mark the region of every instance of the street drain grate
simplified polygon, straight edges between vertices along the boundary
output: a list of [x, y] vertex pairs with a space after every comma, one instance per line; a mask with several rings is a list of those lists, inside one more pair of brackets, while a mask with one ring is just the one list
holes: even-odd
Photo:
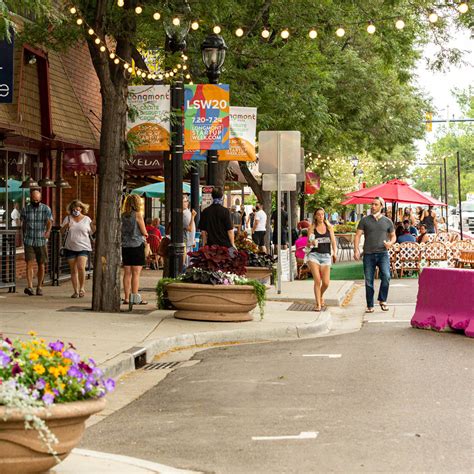
[[180, 362], [170, 362], [166, 363], [151, 363], [147, 364], [142, 368], [145, 370], [161, 370], [174, 368], [180, 365], [182, 363]]
[[[315, 305], [315, 303], [301, 303], [295, 302], [286, 310], [291, 311], [311, 312], [314, 311]], [[325, 309], [324, 307], [323, 312]]]

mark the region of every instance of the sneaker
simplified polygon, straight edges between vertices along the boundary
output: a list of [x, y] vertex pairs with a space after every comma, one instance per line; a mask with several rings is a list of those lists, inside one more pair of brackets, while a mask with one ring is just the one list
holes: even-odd
[[29, 296], [33, 296], [34, 294], [33, 289], [29, 287], [28, 287], [24, 289], [24, 293]]
[[39, 296], [43, 296], [43, 292], [41, 288], [38, 287], [36, 290], [36, 295]]

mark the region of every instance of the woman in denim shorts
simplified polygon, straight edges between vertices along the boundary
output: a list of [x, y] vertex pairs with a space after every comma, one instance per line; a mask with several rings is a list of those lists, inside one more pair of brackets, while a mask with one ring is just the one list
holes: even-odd
[[308, 234], [309, 235], [307, 247], [308, 257], [308, 265], [311, 271], [314, 281], [315, 305], [315, 311], [321, 311], [325, 306], [323, 296], [329, 285], [330, 279], [330, 270], [331, 264], [336, 262], [337, 248], [333, 228], [325, 218], [325, 212], [323, 208], [317, 208], [314, 213], [313, 218], [313, 223], [309, 229]]

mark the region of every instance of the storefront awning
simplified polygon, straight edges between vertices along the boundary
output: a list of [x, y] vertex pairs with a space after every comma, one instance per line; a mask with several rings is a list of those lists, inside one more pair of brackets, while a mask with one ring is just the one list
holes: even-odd
[[97, 164], [94, 152], [93, 150], [65, 150], [63, 160], [63, 170], [69, 172], [85, 173], [96, 174], [97, 170]]

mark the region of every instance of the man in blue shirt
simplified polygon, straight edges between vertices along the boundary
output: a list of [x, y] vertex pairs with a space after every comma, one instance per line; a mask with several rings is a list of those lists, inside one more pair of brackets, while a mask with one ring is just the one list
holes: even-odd
[[412, 233], [413, 228], [416, 234], [416, 229], [415, 229], [410, 225], [410, 221], [408, 220], [404, 220], [403, 223], [403, 228], [402, 232], [397, 239], [397, 243], [410, 242], [416, 242], [416, 238]]
[[50, 208], [41, 202], [41, 192], [38, 188], [31, 191], [31, 201], [21, 212], [21, 218], [24, 241], [25, 260], [27, 265], [27, 287], [23, 292], [31, 297], [34, 293], [32, 287], [35, 259], [38, 267], [37, 274], [37, 282], [36, 295], [43, 296], [42, 288], [47, 260], [47, 249], [46, 245], [49, 238], [52, 225], [52, 213]]

